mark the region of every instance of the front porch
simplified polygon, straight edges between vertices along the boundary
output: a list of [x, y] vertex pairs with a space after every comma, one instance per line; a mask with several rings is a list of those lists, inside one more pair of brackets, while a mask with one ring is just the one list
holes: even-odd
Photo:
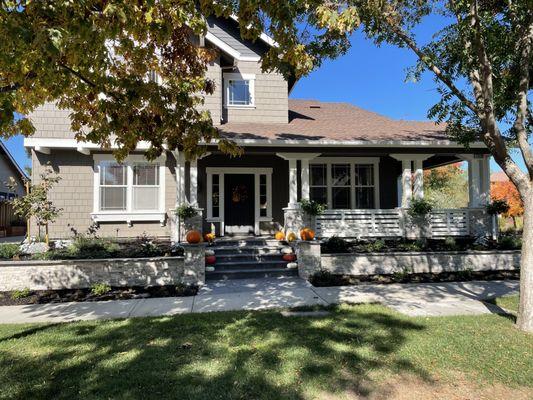
[[[177, 205], [187, 203], [199, 208], [202, 216], [202, 231], [214, 232], [219, 236], [252, 235], [272, 235], [278, 230], [297, 232], [306, 225], [314, 228], [319, 239], [333, 236], [357, 238], [407, 238], [432, 237], [436, 238], [473, 236], [477, 237], [494, 235], [491, 217], [487, 213], [485, 207], [489, 200], [489, 156], [481, 149], [473, 149], [470, 154], [465, 154], [463, 149], [435, 149], [422, 153], [417, 148], [401, 154], [397, 148], [392, 152], [381, 149], [310, 149], [306, 152], [275, 151], [278, 149], [246, 148], [245, 154], [237, 158], [229, 158], [213, 150], [197, 160], [187, 161], [180, 152], [176, 154]], [[413, 199], [424, 199], [424, 170], [465, 160], [468, 165], [468, 181], [469, 201], [467, 207], [455, 209], [434, 209], [427, 217], [423, 226], [414, 225], [407, 214]], [[327, 210], [313, 221], [304, 215], [298, 203], [304, 199], [310, 199], [327, 205]]]

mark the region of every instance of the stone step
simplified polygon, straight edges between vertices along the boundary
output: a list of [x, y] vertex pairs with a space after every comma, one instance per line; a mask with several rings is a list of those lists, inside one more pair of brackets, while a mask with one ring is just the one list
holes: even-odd
[[278, 241], [274, 239], [267, 239], [253, 238], [251, 239], [217, 239], [214, 243], [214, 247], [232, 247], [237, 248], [254, 246], [279, 247], [285, 243]]
[[234, 262], [251, 261], [283, 261], [281, 253], [257, 254], [252, 253], [248, 254], [247, 253], [241, 254], [230, 253], [226, 254], [220, 254], [215, 252], [217, 263]]
[[241, 279], [250, 279], [274, 277], [289, 276], [298, 276], [298, 272], [297, 269], [279, 268], [252, 268], [248, 269], [239, 269], [219, 270], [215, 269], [215, 271], [210, 272], [206, 272], [206, 280], [218, 280]]
[[234, 247], [227, 247], [225, 246], [221, 247], [211, 246], [206, 249], [214, 251], [217, 256], [229, 255], [240, 254], [257, 255], [266, 254], [281, 254], [281, 246], [274, 247], [260, 246]]
[[285, 269], [288, 262], [287, 262], [280, 259], [276, 260], [259, 260], [261, 261], [253, 260], [230, 261], [220, 262], [217, 261], [214, 265], [216, 270], [242, 270], [268, 268], [272, 268]]

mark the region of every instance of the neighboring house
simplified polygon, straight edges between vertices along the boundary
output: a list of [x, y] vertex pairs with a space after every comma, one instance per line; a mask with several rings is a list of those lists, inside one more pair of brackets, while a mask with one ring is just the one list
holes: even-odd
[[144, 233], [156, 236], [174, 236], [173, 211], [177, 205], [187, 203], [195, 205], [203, 211], [203, 230], [214, 229], [218, 235], [241, 234], [269, 234], [281, 228], [294, 230], [301, 226], [298, 200], [309, 198], [327, 204], [328, 211], [319, 219], [317, 226], [319, 235], [399, 237], [408, 235], [405, 223], [405, 211], [412, 199], [423, 197], [423, 169], [465, 160], [469, 162], [470, 208], [458, 210], [436, 210], [431, 217], [431, 231], [434, 236], [465, 235], [487, 231], [483, 208], [489, 197], [489, 151], [480, 143], [473, 143], [468, 150], [447, 138], [443, 127], [427, 122], [395, 120], [343, 103], [327, 103], [311, 100], [289, 100], [289, 92], [297, 82], [285, 80], [281, 74], [261, 72], [260, 55], [275, 43], [264, 34], [256, 43], [240, 40], [236, 21], [210, 19], [205, 45], [219, 49], [219, 57], [209, 66], [208, 74], [216, 83], [216, 92], [207, 98], [205, 104], [224, 136], [231, 138], [244, 147], [244, 154], [238, 158], [227, 157], [210, 144], [207, 154], [196, 160], [186, 161], [181, 151], [167, 152], [150, 164], [143, 157], [144, 144], [122, 164], [117, 164], [110, 153], [91, 143], [77, 143], [70, 129], [69, 112], [48, 104], [36, 110], [31, 116], [37, 131], [33, 137], [25, 139], [25, 146], [31, 149], [34, 181], [48, 162], [63, 177], [50, 197], [64, 211], [50, 230], [52, 238], [70, 236], [70, 226], [82, 231], [94, 221], [98, 223], [104, 236], [132, 237]]
[[[16, 197], [23, 196], [25, 193], [25, 181], [28, 179], [26, 175], [14, 159], [3, 142], [0, 141], [0, 201], [10, 200]], [[12, 176], [17, 184], [16, 190], [11, 190], [7, 184]]]

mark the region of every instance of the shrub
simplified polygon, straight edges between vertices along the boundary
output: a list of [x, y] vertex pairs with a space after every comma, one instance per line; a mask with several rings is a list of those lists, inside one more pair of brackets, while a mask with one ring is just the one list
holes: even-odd
[[522, 246], [522, 242], [520, 238], [515, 236], [507, 235], [509, 236], [503, 236], [499, 239], [498, 244], [498, 248], [504, 250], [516, 250], [521, 248]]
[[410, 267], [404, 267], [399, 271], [397, 271], [392, 274], [392, 279], [396, 282], [405, 282], [409, 280], [410, 276], [410, 275], [414, 273], [413, 269]]
[[419, 217], [425, 217], [433, 210], [433, 206], [431, 202], [430, 202], [425, 199], [413, 199], [410, 206], [408, 210], [409, 215], [414, 218]]
[[303, 199], [300, 201], [300, 205], [303, 211], [307, 214], [313, 216], [322, 215], [326, 208], [326, 205], [317, 202], [313, 200]]
[[119, 244], [108, 239], [80, 237], [75, 240], [75, 241], [69, 250], [74, 258], [88, 259], [101, 258], [110, 258], [115, 257], [120, 250]]
[[104, 283], [94, 283], [91, 287], [91, 294], [92, 294], [96, 296], [100, 296], [105, 294], [111, 291], [111, 287], [108, 284]]
[[462, 269], [457, 271], [457, 279], [460, 280], [468, 281], [473, 279], [474, 275], [474, 270], [471, 265], [467, 265]]
[[325, 269], [320, 269], [320, 270], [312, 274], [309, 278], [310, 283], [314, 285], [314, 286], [321, 285], [327, 285], [334, 282], [335, 278], [333, 274], [329, 271]]
[[0, 259], [13, 259], [13, 257], [18, 256], [20, 253], [20, 248], [18, 244], [12, 243], [8, 243], [4, 244], [0, 244]]
[[164, 254], [164, 249], [163, 249], [155, 243], [154, 239], [146, 235], [144, 232], [141, 236], [137, 237], [135, 241], [131, 245], [131, 251], [129, 247], [126, 256], [131, 257], [151, 257], [160, 256]]
[[397, 248], [399, 251], [414, 252], [422, 251], [425, 247], [423, 242], [421, 241], [412, 241], [408, 242], [402, 242], [398, 243]]
[[459, 247], [454, 237], [448, 237], [444, 240], [443, 245], [446, 250], [454, 251], [459, 250]]
[[23, 288], [25, 289], [17, 290], [13, 291], [11, 294], [11, 298], [12, 300], [16, 300], [28, 297], [31, 293], [30, 289], [28, 288]]
[[376, 240], [371, 242], [368, 242], [362, 245], [361, 250], [365, 252], [379, 252], [385, 249], [386, 245], [385, 241], [381, 239]]
[[496, 199], [491, 202], [492, 203], [487, 204], [486, 209], [488, 214], [493, 215], [504, 214], [508, 212], [510, 208], [510, 207], [506, 200], [502, 199]]
[[323, 244], [324, 248], [325, 251], [329, 253], [349, 253], [351, 245], [344, 239], [337, 236], [332, 236]]
[[184, 204], [179, 206], [176, 208], [176, 213], [179, 217], [181, 220], [189, 219], [198, 215], [198, 211], [192, 206], [188, 204]]

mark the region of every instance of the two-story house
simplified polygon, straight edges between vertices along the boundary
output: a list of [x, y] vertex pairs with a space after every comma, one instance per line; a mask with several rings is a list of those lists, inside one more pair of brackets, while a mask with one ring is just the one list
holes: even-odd
[[180, 151], [167, 152], [152, 163], [142, 157], [143, 145], [121, 165], [94, 143], [78, 143], [70, 129], [69, 112], [49, 103], [35, 111], [31, 118], [36, 128], [35, 136], [25, 139], [25, 146], [31, 149], [34, 181], [48, 162], [63, 178], [52, 193], [52, 201], [64, 211], [50, 229], [51, 237], [68, 237], [71, 225], [81, 232], [96, 220], [104, 236], [133, 237], [144, 233], [160, 237], [172, 236], [170, 220], [177, 205], [189, 203], [202, 210], [204, 231], [214, 229], [217, 235], [265, 235], [284, 228], [290, 229], [291, 216], [299, 211], [298, 202], [302, 199], [313, 199], [327, 205], [327, 210], [318, 220], [317, 233], [324, 237], [333, 235], [350, 236], [397, 237], [406, 235], [401, 213], [414, 198], [423, 198], [423, 170], [463, 160], [468, 161], [470, 197], [469, 208], [457, 210], [435, 210], [431, 216], [431, 229], [434, 236], [479, 234], [479, 218], [488, 199], [489, 187], [489, 153], [482, 143], [473, 143], [468, 150], [447, 138], [443, 127], [430, 122], [395, 120], [348, 104], [289, 99], [289, 93], [296, 82], [289, 82], [275, 72], [261, 72], [260, 59], [268, 47], [277, 45], [265, 34], [255, 44], [241, 39], [236, 21], [212, 18], [204, 43], [219, 50], [219, 56], [209, 67], [208, 74], [216, 83], [216, 92], [207, 98], [205, 104], [224, 136], [231, 138], [244, 148], [244, 155], [235, 159], [221, 154], [213, 143], [203, 157], [188, 162]]

